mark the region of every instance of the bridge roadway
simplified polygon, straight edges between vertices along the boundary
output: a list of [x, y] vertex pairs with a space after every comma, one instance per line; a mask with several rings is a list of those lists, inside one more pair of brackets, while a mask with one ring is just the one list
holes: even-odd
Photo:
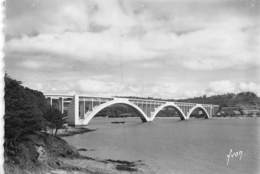
[[45, 96], [50, 105], [55, 107], [63, 113], [67, 113], [68, 119], [68, 123], [72, 125], [87, 125], [94, 116], [102, 110], [106, 108], [115, 104], [124, 104], [133, 108], [138, 112], [142, 121], [145, 122], [153, 121], [160, 111], [168, 107], [173, 107], [177, 111], [179, 115], [182, 120], [188, 120], [193, 112], [198, 109], [205, 115], [205, 118], [210, 118], [214, 115], [218, 108], [218, 105], [204, 104], [191, 103], [181, 102], [174, 102], [165, 100], [147, 99], [124, 98], [118, 97], [93, 97], [82, 95], [68, 95], [46, 94]]

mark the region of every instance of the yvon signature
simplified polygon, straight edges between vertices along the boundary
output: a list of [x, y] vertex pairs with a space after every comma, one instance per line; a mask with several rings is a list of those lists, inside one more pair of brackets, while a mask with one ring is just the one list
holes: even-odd
[[233, 152], [231, 148], [229, 152], [227, 155], [227, 162], [226, 160], [227, 164], [228, 167], [229, 164], [231, 159], [235, 158], [236, 159], [242, 160], [243, 155], [243, 151], [239, 150], [241, 151], [237, 151]]

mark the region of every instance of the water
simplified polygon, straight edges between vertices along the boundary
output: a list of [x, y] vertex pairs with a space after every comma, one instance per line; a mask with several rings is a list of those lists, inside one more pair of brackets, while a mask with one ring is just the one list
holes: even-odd
[[[88, 156], [105, 159], [116, 159], [133, 161], [136, 160], [141, 160], [154, 170], [157, 174], [171, 174], [175, 173], [180, 174], [186, 174], [190, 173], [197, 174], [209, 174], [230, 173], [234, 174], [241, 173], [241, 174], [260, 173], [260, 160], [259, 155], [260, 149], [259, 142], [260, 138], [259, 135], [260, 119], [211, 119], [207, 120], [201, 119], [193, 119], [186, 121], [181, 121], [177, 119], [157, 119], [153, 122], [149, 123], [142, 123], [138, 118], [132, 118], [126, 119], [122, 118], [116, 119], [122, 121], [126, 121], [126, 124], [111, 124], [112, 120], [95, 118], [88, 127], [97, 129], [96, 131], [64, 138], [71, 144], [79, 148], [93, 149], [93, 151], [83, 152]], [[243, 151], [243, 155], [241, 160], [235, 157], [230, 159], [228, 167], [226, 157], [231, 148], [234, 151]]]

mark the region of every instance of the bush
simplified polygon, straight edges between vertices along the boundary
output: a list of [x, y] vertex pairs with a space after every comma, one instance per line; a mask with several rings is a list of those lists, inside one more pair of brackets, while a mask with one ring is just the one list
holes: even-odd
[[4, 95], [5, 103], [5, 113], [4, 117], [5, 123], [5, 149], [7, 153], [15, 146], [16, 142], [20, 140], [24, 135], [28, 134], [45, 129], [46, 120], [43, 117], [44, 111], [45, 113], [47, 107], [47, 103], [44, 96], [41, 92], [30, 89], [22, 86], [20, 81], [12, 79], [6, 74], [4, 78], [5, 82], [5, 97]]
[[6, 74], [4, 79], [5, 81], [5, 97], [4, 95], [5, 103], [5, 113], [4, 117], [5, 123], [5, 141], [4, 146], [6, 155], [11, 156], [15, 156], [18, 150], [17, 145], [23, 140], [26, 135], [32, 134], [51, 128], [56, 131], [52, 134], [56, 135], [57, 131], [63, 126], [64, 122], [64, 114], [61, 114], [59, 110], [50, 107], [47, 103], [44, 96], [41, 92], [27, 88], [21, 85], [21, 82], [11, 78]]
[[49, 107], [48, 111], [44, 114], [44, 118], [48, 121], [48, 125], [47, 126], [52, 129], [52, 135], [55, 135], [56, 137], [58, 129], [62, 128], [65, 122], [65, 114], [62, 114], [58, 109], [51, 107]]
[[[5, 173], [27, 173], [30, 169], [31, 173], [38, 173], [33, 171], [38, 170], [41, 165], [40, 160], [41, 155], [38, 151], [38, 145], [48, 151], [48, 156], [45, 160], [49, 160], [52, 154], [56, 155], [60, 153], [62, 155], [69, 156], [75, 155], [74, 151], [67, 145], [65, 141], [57, 137], [52, 136], [45, 133], [43, 131], [50, 127], [55, 130], [56, 135], [57, 130], [62, 127], [64, 120], [64, 115], [57, 110], [50, 107], [47, 102], [44, 96], [41, 92], [27, 88], [21, 85], [21, 82], [13, 79], [6, 74], [4, 78], [5, 82], [5, 113], [4, 117], [5, 123], [5, 134], [4, 151], [5, 169]], [[54, 159], [49, 161], [54, 164], [55, 163]]]

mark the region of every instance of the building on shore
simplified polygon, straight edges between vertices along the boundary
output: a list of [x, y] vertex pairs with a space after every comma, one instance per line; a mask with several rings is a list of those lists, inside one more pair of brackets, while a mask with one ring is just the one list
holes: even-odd
[[240, 116], [251, 117], [255, 117], [260, 116], [260, 107], [258, 106], [250, 106], [243, 105], [239, 106], [234, 106], [222, 107], [216, 114], [216, 116]]

